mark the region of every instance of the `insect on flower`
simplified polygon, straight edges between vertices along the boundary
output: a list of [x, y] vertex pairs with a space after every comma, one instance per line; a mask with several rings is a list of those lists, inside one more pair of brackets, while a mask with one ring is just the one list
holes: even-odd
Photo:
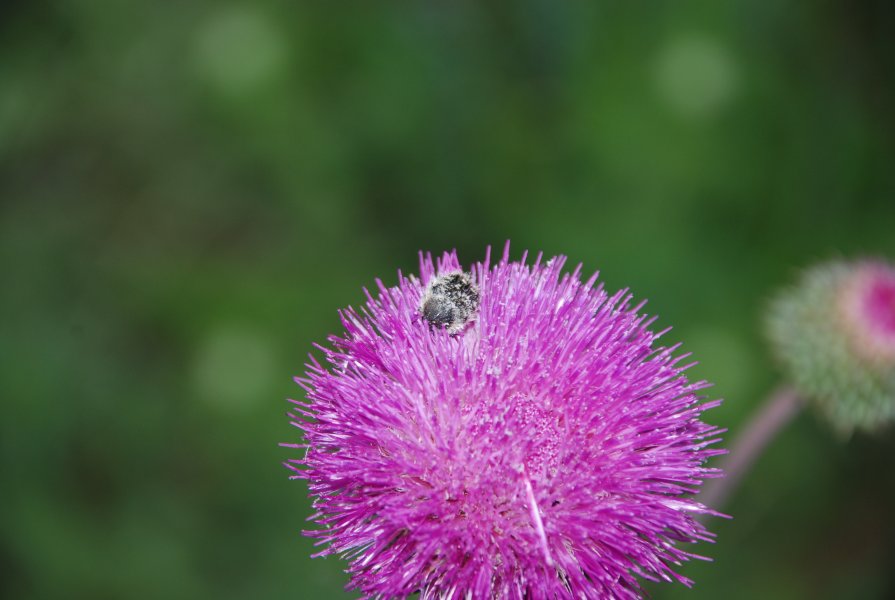
[[664, 348], [626, 289], [609, 295], [593, 276], [581, 282], [581, 267], [564, 274], [565, 258], [509, 261], [509, 244], [495, 265], [489, 256], [464, 271], [454, 251], [437, 259], [420, 254], [420, 278], [400, 276], [394, 288], [381, 283], [360, 311], [350, 308], [340, 311], [344, 331], [322, 348], [327, 366], [312, 357], [299, 384], [307, 391], [307, 400], [295, 400], [291, 422], [303, 432], [304, 441], [287, 445], [305, 454], [287, 462], [295, 478], [307, 480], [318, 528], [305, 533], [323, 545], [320, 555], [341, 555], [348, 561], [349, 587], [360, 590], [364, 598], [479, 599], [640, 598], [639, 578], [691, 583], [674, 568], [695, 555], [680, 546], [713, 538], [693, 516], [713, 512], [693, 497], [704, 479], [720, 475], [704, 461], [723, 451], [712, 448], [722, 430], [701, 421], [702, 412], [718, 404], [699, 395], [707, 382], [689, 382], [675, 346]]
[[448, 332], [455, 334], [460, 332], [469, 323], [478, 307], [479, 301], [479, 292], [468, 275], [462, 272], [455, 272], [435, 277], [430, 282], [423, 297], [419, 311], [432, 327], [446, 328]]

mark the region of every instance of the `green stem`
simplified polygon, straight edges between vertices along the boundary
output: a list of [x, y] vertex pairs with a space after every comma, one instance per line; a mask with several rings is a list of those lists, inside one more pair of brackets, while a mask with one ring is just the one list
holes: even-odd
[[730, 451], [721, 461], [719, 466], [724, 472], [724, 477], [711, 480], [699, 495], [698, 500], [713, 510], [721, 510], [729, 497], [738, 487], [742, 479], [767, 446], [786, 425], [791, 421], [804, 404], [795, 389], [785, 386], [775, 390], [758, 410], [738, 436], [734, 440]]

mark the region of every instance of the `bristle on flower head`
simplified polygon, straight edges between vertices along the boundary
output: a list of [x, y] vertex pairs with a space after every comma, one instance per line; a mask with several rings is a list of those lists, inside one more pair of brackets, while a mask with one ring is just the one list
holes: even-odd
[[817, 266], [806, 272], [796, 286], [781, 293], [771, 306], [768, 315], [768, 333], [776, 354], [793, 383], [807, 400], [817, 407], [839, 432], [847, 434], [854, 429], [875, 430], [895, 420], [895, 267], [882, 261], [865, 260], [854, 262], [838, 261]]
[[[708, 384], [688, 381], [672, 349], [659, 347], [647, 319], [625, 290], [609, 296], [593, 277], [582, 283], [579, 268], [563, 274], [564, 258], [509, 261], [509, 246], [496, 266], [487, 257], [467, 270], [466, 281], [447, 279], [463, 271], [454, 252], [435, 261], [421, 254], [420, 279], [400, 277], [397, 287], [379, 289], [360, 312], [349, 308], [341, 312], [345, 333], [330, 338], [331, 348], [324, 350], [330, 369], [313, 362], [299, 382], [308, 392], [306, 402], [297, 402], [292, 422], [304, 432], [306, 455], [288, 462], [298, 478], [307, 480], [321, 528], [307, 532], [325, 546], [320, 555], [340, 554], [349, 560], [350, 585], [369, 598], [405, 598], [417, 593], [424, 599], [475, 598], [639, 598], [639, 579], [688, 581], [673, 568], [695, 556], [678, 545], [712, 539], [693, 514], [712, 512], [691, 497], [704, 479], [719, 473], [703, 463], [721, 451], [711, 448], [721, 430], [700, 421], [701, 413], [718, 402], [703, 402], [698, 392]], [[433, 288], [446, 282], [464, 288], [470, 310], [459, 327], [437, 321], [425, 298], [442, 293]]]

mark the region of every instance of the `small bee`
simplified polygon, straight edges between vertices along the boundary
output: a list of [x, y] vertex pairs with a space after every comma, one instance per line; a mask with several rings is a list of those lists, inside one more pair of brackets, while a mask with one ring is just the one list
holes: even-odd
[[479, 291], [466, 273], [458, 271], [435, 277], [429, 283], [423, 296], [420, 308], [420, 312], [433, 328], [446, 328], [450, 334], [458, 334], [474, 317], [479, 305]]

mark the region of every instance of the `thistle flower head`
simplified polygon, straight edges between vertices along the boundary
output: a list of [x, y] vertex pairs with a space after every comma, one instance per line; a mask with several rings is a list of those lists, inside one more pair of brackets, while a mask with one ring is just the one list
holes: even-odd
[[780, 294], [772, 304], [768, 316], [768, 334], [779, 360], [796, 387], [839, 431], [846, 434], [855, 429], [874, 430], [895, 419], [895, 267], [882, 261], [864, 260], [855, 262], [838, 261], [816, 266], [806, 272], [796, 286]]
[[319, 555], [340, 554], [349, 560], [350, 585], [368, 598], [407, 597], [418, 592], [421, 598], [639, 598], [638, 578], [690, 582], [674, 568], [694, 556], [679, 545], [712, 538], [692, 514], [711, 512], [691, 497], [704, 479], [719, 474], [703, 462], [722, 451], [709, 448], [721, 431], [700, 421], [701, 413], [718, 402], [703, 402], [698, 392], [708, 384], [688, 381], [674, 347], [660, 348], [646, 318], [625, 290], [608, 296], [594, 276], [582, 283], [580, 267], [563, 275], [564, 258], [510, 262], [508, 245], [499, 264], [491, 265], [489, 255], [464, 273], [454, 252], [433, 263], [430, 255], [420, 255], [420, 278], [400, 276], [398, 287], [380, 287], [361, 310], [342, 310], [343, 335], [330, 337], [331, 348], [322, 348], [328, 367], [312, 358], [305, 376], [296, 380], [307, 390], [307, 402], [295, 402], [294, 424], [304, 431], [304, 457], [287, 462], [298, 478], [307, 480], [321, 528], [306, 533], [325, 546]]

